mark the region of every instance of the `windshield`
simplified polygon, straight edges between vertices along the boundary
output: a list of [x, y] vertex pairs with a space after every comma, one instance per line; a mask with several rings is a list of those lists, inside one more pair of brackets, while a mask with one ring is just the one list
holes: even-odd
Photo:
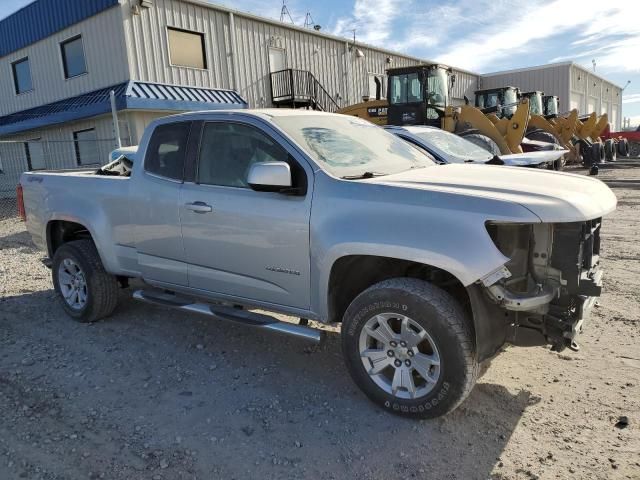
[[307, 154], [325, 170], [337, 177], [358, 176], [368, 172], [378, 175], [385, 175], [402, 172], [414, 168], [423, 168], [436, 164], [426, 155], [394, 135], [365, 120], [354, 117], [338, 115], [294, 115], [292, 116], [275, 116], [271, 119], [305, 150]]
[[530, 114], [535, 115], [543, 115], [542, 101], [540, 93], [537, 93], [529, 96], [529, 108]]
[[546, 98], [546, 114], [549, 115], [557, 115], [558, 113], [558, 102], [556, 97], [551, 96]]
[[422, 89], [420, 83], [419, 77], [417, 72], [413, 73], [390, 76], [390, 104], [397, 104], [418, 103], [422, 101]]
[[518, 100], [516, 90], [511, 88], [509, 88], [504, 91], [504, 99], [502, 115], [511, 118], [515, 113], [517, 109]]
[[448, 79], [447, 72], [441, 68], [431, 68], [428, 73], [426, 89], [426, 97], [429, 104], [444, 107], [448, 104]]
[[471, 160], [476, 161], [485, 162], [491, 159], [492, 155], [486, 150], [467, 140], [459, 136], [440, 129], [426, 129], [419, 132], [412, 131], [411, 133], [424, 141], [427, 145], [440, 152], [446, 156], [445, 160], [449, 162], [460, 163]]

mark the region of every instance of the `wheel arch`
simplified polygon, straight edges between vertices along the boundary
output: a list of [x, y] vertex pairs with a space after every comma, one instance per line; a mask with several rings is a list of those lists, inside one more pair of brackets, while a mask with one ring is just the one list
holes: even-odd
[[346, 255], [336, 259], [331, 268], [327, 294], [327, 313], [329, 322], [341, 323], [343, 315], [350, 304], [357, 296], [371, 286], [382, 281], [400, 277], [421, 279], [443, 289], [459, 302], [465, 312], [475, 343], [478, 361], [483, 361], [496, 355], [505, 343], [509, 332], [508, 328], [512, 319], [509, 313], [489, 301], [481, 286], [475, 283], [467, 286], [451, 272], [436, 266], [411, 260], [371, 255]]
[[64, 244], [74, 240], [83, 239], [91, 239], [93, 242], [93, 236], [89, 229], [81, 222], [71, 220], [53, 219], [46, 224], [46, 236], [47, 250], [49, 258], [53, 257], [58, 248]]
[[330, 270], [327, 289], [327, 313], [329, 322], [341, 323], [344, 312], [355, 297], [371, 286], [384, 280], [401, 277], [422, 279], [442, 288], [450, 293], [464, 305], [469, 305], [469, 297], [462, 281], [445, 269], [425, 263], [406, 259], [366, 254], [351, 254], [339, 257], [333, 263]]

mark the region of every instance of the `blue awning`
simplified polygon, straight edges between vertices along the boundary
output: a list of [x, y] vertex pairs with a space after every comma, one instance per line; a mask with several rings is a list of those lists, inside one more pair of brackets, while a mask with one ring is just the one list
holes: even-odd
[[188, 111], [248, 108], [248, 104], [237, 92], [230, 90], [182, 86], [134, 81], [129, 81], [81, 95], [0, 117], [0, 136], [88, 118], [111, 112], [110, 92], [114, 90], [117, 110], [146, 110], [175, 112]]

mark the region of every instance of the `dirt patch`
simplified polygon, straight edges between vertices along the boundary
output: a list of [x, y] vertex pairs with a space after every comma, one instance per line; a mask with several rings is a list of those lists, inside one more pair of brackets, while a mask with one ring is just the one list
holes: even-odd
[[[614, 189], [620, 201], [618, 211], [605, 219], [603, 230], [603, 260], [606, 271], [606, 290], [582, 339], [580, 352], [554, 353], [545, 348], [507, 349], [493, 364], [461, 408], [445, 418], [429, 421], [413, 421], [393, 416], [373, 406], [352, 383], [343, 367], [337, 334], [331, 334], [324, 348], [311, 348], [300, 342], [134, 302], [124, 290], [121, 304], [111, 319], [94, 325], [76, 324], [64, 314], [52, 291], [49, 271], [39, 262], [43, 255], [34, 248], [21, 222], [10, 218], [0, 223], [0, 478], [75, 479], [97, 478], [114, 479], [281, 479], [285, 478], [344, 479], [435, 478], [439, 479], [640, 478], [640, 252], [637, 190]], [[601, 176], [640, 180], [639, 169], [602, 171]]]

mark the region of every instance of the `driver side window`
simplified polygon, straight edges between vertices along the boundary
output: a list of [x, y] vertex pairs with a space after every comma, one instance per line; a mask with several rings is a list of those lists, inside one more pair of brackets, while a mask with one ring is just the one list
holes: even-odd
[[249, 188], [247, 181], [248, 174], [251, 167], [254, 163], [281, 161], [289, 162], [288, 154], [284, 149], [268, 136], [255, 127], [241, 124], [216, 122], [206, 124], [203, 130], [198, 165], [198, 183], [202, 184], [242, 188]]

